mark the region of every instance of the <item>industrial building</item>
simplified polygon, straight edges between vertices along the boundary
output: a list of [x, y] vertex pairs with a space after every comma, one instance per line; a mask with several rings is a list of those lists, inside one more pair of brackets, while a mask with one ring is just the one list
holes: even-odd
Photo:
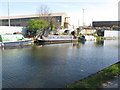
[[120, 21], [93, 21], [92, 24], [93, 27], [112, 27], [113, 25], [120, 26]]
[[59, 24], [60, 22], [60, 25], [66, 28], [68, 27], [68, 18], [69, 18], [66, 13], [53, 13], [49, 14], [45, 14], [44, 16], [39, 15], [41, 14], [26, 15], [16, 16], [4, 17], [0, 17], [0, 23], [1, 21], [0, 26], [8, 26], [9, 25], [9, 21], [8, 18], [10, 18], [10, 26], [19, 26], [26, 27], [28, 23], [29, 20], [33, 19], [37, 19], [50, 18], [55, 18], [58, 22]]

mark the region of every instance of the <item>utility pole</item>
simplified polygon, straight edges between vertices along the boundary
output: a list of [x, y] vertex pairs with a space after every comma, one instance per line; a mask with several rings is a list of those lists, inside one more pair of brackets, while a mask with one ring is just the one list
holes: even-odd
[[8, 0], [8, 24], [10, 28], [10, 0]]
[[80, 19], [79, 21], [78, 19], [78, 29], [79, 27]]
[[83, 27], [84, 25], [84, 8], [83, 10]]

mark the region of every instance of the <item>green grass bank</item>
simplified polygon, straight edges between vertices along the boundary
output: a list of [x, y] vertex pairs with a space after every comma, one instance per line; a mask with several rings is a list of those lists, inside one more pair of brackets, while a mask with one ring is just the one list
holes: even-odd
[[114, 77], [119, 75], [120, 73], [119, 66], [120, 68], [120, 62], [117, 63], [106, 68], [88, 77], [76, 82], [72, 84], [67, 86], [67, 88], [74, 88], [72, 89], [77, 88], [94, 88], [91, 90], [96, 90], [96, 89], [101, 87], [103, 83], [107, 82], [109, 80], [113, 79]]

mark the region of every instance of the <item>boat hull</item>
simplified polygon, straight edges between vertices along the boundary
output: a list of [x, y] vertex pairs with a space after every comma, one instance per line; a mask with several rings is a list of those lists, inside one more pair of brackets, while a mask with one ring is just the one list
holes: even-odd
[[0, 44], [1, 48], [3, 46], [12, 46], [25, 45], [30, 45], [32, 41], [33, 40], [26, 40], [22, 41], [18, 41], [8, 42], [1, 42]]
[[71, 40], [38, 40], [34, 42], [36, 43], [65, 43], [74, 42], [78, 41], [78, 39], [75, 39]]

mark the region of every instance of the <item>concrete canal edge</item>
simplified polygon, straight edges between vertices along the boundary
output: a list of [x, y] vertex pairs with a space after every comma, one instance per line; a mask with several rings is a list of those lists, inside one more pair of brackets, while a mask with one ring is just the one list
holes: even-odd
[[[120, 75], [118, 74], [117, 76], [116, 76], [112, 79], [111, 79], [104, 83], [99, 87], [96, 87], [101, 89], [99, 90], [104, 90], [104, 88], [117, 88], [119, 87], [119, 83], [115, 81], [119, 81], [120, 77]], [[118, 61], [118, 62], [107, 67], [93, 74], [89, 75], [89, 76], [74, 82], [64, 87], [66, 88], [70, 88], [70, 86], [71, 86], [84, 81], [93, 77], [101, 73], [102, 72], [104, 72], [104, 70], [114, 65], [119, 64], [120, 64], [120, 61]], [[120, 73], [119, 71], [117, 72]], [[119, 69], [119, 66], [118, 67]], [[117, 84], [117, 85], [116, 86], [116, 84]], [[94, 88], [94, 87], [93, 86], [93, 88]], [[115, 90], [116, 90], [117, 89], [115, 89]]]

